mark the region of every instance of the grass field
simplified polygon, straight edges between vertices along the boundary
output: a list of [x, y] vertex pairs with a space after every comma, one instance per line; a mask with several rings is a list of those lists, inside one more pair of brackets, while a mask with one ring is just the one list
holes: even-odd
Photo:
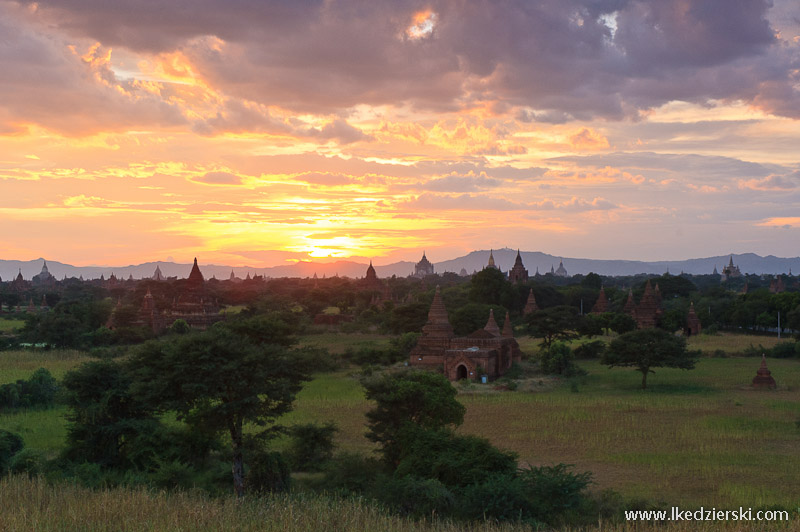
[[[499, 447], [517, 452], [522, 464], [569, 463], [594, 474], [594, 489], [614, 488], [629, 497], [639, 497], [692, 508], [700, 506], [730, 508], [767, 505], [800, 506], [800, 462], [797, 458], [800, 441], [800, 360], [769, 360], [769, 366], [779, 386], [776, 391], [753, 391], [748, 386], [759, 365], [759, 358], [702, 358], [694, 371], [659, 369], [648, 380], [649, 390], [640, 390], [641, 375], [630, 369], [609, 369], [592, 360], [579, 363], [589, 374], [572, 380], [536, 379], [546, 383], [532, 392], [498, 392], [489, 385], [471, 385], [458, 396], [468, 409], [461, 432], [483, 436]], [[352, 370], [318, 375], [298, 396], [294, 410], [282, 420], [286, 424], [335, 421], [340, 428], [336, 442], [341, 450], [369, 453], [374, 445], [364, 438], [364, 413], [370, 407]], [[63, 409], [0, 414], [0, 427], [21, 433], [28, 445], [54, 455], [64, 439]], [[58, 377], [87, 358], [79, 352], [0, 352], [0, 383], [27, 377], [38, 367], [46, 367]], [[335, 351], [354, 345], [386, 344], [386, 336], [325, 334], [312, 336], [305, 342], [326, 346]], [[750, 340], [712, 336], [719, 341], [710, 348], [712, 352], [723, 341], [731, 345], [750, 344]]]
[[[15, 532], [60, 532], [66, 530], [84, 532], [182, 532], [186, 531], [289, 532], [323, 531], [340, 532], [532, 532], [531, 527], [514, 523], [498, 524], [487, 522], [464, 523], [435, 520], [414, 520], [393, 515], [366, 501], [359, 499], [344, 500], [304, 494], [253, 497], [237, 500], [230, 498], [211, 498], [200, 493], [170, 493], [120, 488], [95, 491], [72, 485], [49, 485], [43, 481], [17, 476], [0, 479], [4, 510], [0, 514], [0, 530]], [[667, 523], [636, 522], [614, 525], [606, 524], [581, 530], [585, 532], [677, 532], [688, 530], [699, 532], [718, 531], [744, 532], [773, 531], [797, 532], [800, 528], [800, 520], [795, 513], [788, 523], [741, 522]]]
[[[742, 355], [750, 346], [756, 347], [760, 345], [766, 348], [771, 348], [782, 342], [793, 342], [791, 338], [784, 337], [779, 340], [776, 335], [765, 336], [761, 335], [755, 335], [735, 334], [726, 332], [712, 335], [701, 334], [687, 338], [688, 349], [699, 350], [706, 356], [710, 356], [720, 349], [730, 356]], [[538, 352], [539, 345], [542, 340], [520, 335], [517, 339], [523, 352], [531, 354]], [[601, 340], [607, 343], [618, 336], [613, 334], [609, 336], [600, 336], [589, 339], [585, 338], [573, 342], [573, 346], [587, 341]]]
[[390, 336], [385, 335], [356, 333], [352, 334], [341, 334], [332, 332], [320, 334], [304, 336], [300, 338], [300, 346], [312, 346], [326, 348], [332, 353], [337, 354], [341, 354], [348, 348], [357, 349], [361, 347], [388, 347]]
[[0, 384], [28, 378], [32, 372], [39, 368], [45, 368], [60, 380], [67, 371], [90, 359], [84, 352], [73, 350], [17, 350], [15, 351], [0, 351]]
[[20, 329], [25, 325], [25, 321], [21, 320], [7, 319], [0, 319], [0, 333], [6, 333], [13, 332]]

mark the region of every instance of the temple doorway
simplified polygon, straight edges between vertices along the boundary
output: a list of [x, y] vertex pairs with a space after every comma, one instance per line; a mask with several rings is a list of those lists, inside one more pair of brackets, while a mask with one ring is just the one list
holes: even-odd
[[461, 365], [457, 366], [456, 373], [456, 380], [468, 379], [468, 371], [465, 365], [461, 364]]

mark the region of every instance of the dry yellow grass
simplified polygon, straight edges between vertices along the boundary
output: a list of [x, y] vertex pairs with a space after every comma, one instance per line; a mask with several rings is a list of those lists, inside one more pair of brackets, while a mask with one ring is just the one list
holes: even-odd
[[[434, 520], [418, 521], [389, 514], [379, 507], [362, 500], [342, 500], [322, 496], [286, 495], [238, 500], [229, 497], [211, 498], [200, 493], [171, 493], [121, 488], [95, 491], [72, 485], [50, 485], [41, 480], [18, 476], [0, 479], [1, 504], [0, 529], [5, 532], [144, 532], [148, 531], [179, 532], [197, 531], [286, 532], [324, 531], [337, 532], [385, 531], [390, 532], [514, 532], [531, 531], [530, 527], [518, 524], [499, 524], [487, 522], [465, 523]], [[658, 524], [647, 522], [608, 524], [582, 529], [586, 532], [675, 532], [689, 530], [701, 532], [711, 531], [750, 532], [769, 530], [800, 531], [800, 520], [793, 514], [790, 521], [782, 523], [688, 522]]]

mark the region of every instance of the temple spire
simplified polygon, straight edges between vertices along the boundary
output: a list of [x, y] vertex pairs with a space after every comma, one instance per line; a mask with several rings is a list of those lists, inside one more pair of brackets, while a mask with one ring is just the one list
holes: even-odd
[[510, 314], [507, 310], [505, 317], [504, 325], [502, 331], [502, 336], [507, 338], [513, 337], [513, 330], [510, 318]]
[[488, 320], [484, 330], [490, 333], [495, 336], [500, 336], [501, 332], [499, 327], [494, 317], [493, 310], [494, 309], [490, 309], [489, 319]]

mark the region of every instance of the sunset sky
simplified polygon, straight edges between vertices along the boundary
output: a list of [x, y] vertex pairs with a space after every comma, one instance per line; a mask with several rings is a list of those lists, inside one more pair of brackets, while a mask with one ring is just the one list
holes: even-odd
[[508, 247], [569, 257], [658, 260], [747, 252], [800, 256], [800, 3], [795, 0], [434, 0], [430, 1], [200, 0], [0, 0], [0, 258], [28, 260], [40, 257], [80, 265], [121, 265], [157, 260], [262, 266], [320, 257], [373, 259], [376, 264], [419, 259], [423, 248], [434, 263], [477, 249]]

